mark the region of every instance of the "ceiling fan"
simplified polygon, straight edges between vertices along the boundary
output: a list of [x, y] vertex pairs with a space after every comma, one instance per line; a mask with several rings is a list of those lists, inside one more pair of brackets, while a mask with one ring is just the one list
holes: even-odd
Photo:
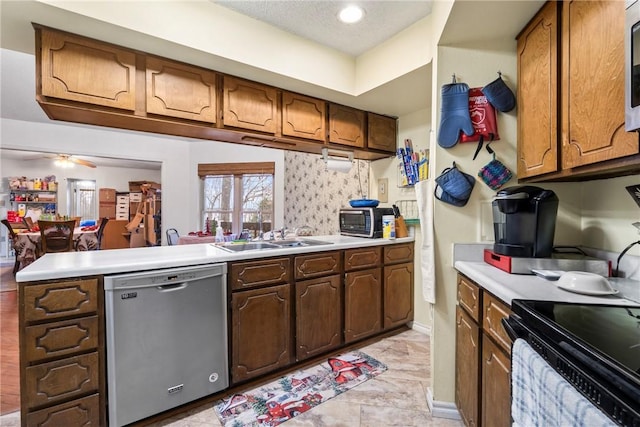
[[59, 154], [52, 156], [47, 156], [47, 158], [54, 159], [56, 165], [62, 167], [71, 167], [75, 164], [86, 166], [92, 168], [97, 168], [94, 162], [73, 157], [72, 155], [64, 154]]

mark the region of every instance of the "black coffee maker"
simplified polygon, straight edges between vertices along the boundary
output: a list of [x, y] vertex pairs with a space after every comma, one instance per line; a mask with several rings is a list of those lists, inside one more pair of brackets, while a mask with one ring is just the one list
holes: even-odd
[[498, 192], [492, 204], [495, 240], [494, 253], [513, 257], [540, 258], [550, 257], [553, 250], [553, 244], [559, 199], [553, 191], [526, 185], [505, 188]]

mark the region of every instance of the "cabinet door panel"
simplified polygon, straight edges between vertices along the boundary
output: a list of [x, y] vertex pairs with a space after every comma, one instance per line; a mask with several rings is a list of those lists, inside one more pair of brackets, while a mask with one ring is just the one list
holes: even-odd
[[510, 386], [510, 358], [485, 335], [483, 335], [482, 350], [482, 388], [481, 392], [482, 400], [482, 425], [487, 426], [506, 427], [511, 425], [510, 408], [511, 397]]
[[473, 318], [475, 322], [479, 322], [482, 308], [481, 305], [481, 299], [480, 288], [473, 282], [462, 275], [458, 275], [458, 284], [457, 299], [460, 306]]
[[396, 148], [397, 120], [392, 117], [383, 116], [372, 113], [367, 113], [368, 121], [367, 146], [369, 148], [387, 151], [395, 154]]
[[351, 342], [371, 335], [381, 330], [381, 293], [382, 289], [381, 276], [381, 270], [379, 268], [347, 273], [345, 276], [345, 342]]
[[97, 280], [92, 278], [91, 280], [78, 280], [49, 284], [24, 286], [24, 299], [25, 321], [30, 322], [51, 319], [55, 319], [66, 316], [96, 313], [99, 298]]
[[413, 308], [413, 263], [409, 263], [384, 267], [384, 281], [383, 285], [384, 289], [383, 310], [384, 310], [383, 325], [384, 329], [388, 329], [405, 324], [413, 320], [414, 311]]
[[98, 354], [94, 352], [84, 355], [32, 366], [26, 368], [26, 387], [25, 394], [29, 408], [53, 403], [75, 397], [84, 393], [98, 390], [99, 372]]
[[400, 244], [384, 246], [384, 264], [388, 264], [402, 262], [408, 262], [413, 261], [414, 253], [414, 248], [413, 243], [408, 243], [406, 244]]
[[480, 334], [480, 330], [478, 326], [468, 314], [458, 306], [456, 309], [456, 363], [455, 396], [456, 404], [459, 412], [464, 422], [468, 426], [477, 426], [479, 422], [479, 398]]
[[334, 104], [330, 104], [329, 123], [329, 142], [358, 147], [364, 147], [364, 112], [353, 108], [338, 105]]
[[563, 84], [563, 129], [563, 169], [609, 160], [639, 153], [638, 135], [624, 131], [624, 42], [625, 6], [624, 2], [601, 1], [572, 1], [563, 3], [563, 72], [565, 84]]
[[342, 286], [339, 274], [315, 279], [307, 280], [296, 283], [296, 356], [298, 361], [326, 352], [339, 346], [342, 341]]
[[136, 59], [134, 53], [117, 47], [83, 38], [42, 29], [42, 50], [41, 73], [42, 95], [57, 98], [128, 110], [135, 110]]
[[381, 255], [382, 247], [369, 247], [371, 248], [353, 249], [349, 249], [344, 251], [345, 266], [345, 270], [348, 271], [359, 268], [373, 267], [381, 264]]
[[146, 95], [147, 113], [155, 114], [210, 123], [216, 123], [216, 97], [215, 76], [213, 72], [195, 67], [153, 57], [146, 57]]
[[558, 171], [558, 98], [557, 94], [558, 80], [558, 18], [556, 2], [548, 2], [518, 38], [517, 48], [518, 62], [518, 78], [517, 101], [518, 118], [517, 171], [518, 179]]
[[232, 340], [232, 351], [231, 372], [233, 382], [241, 381], [276, 370], [281, 367], [287, 366], [291, 361], [291, 322], [290, 285], [286, 284], [262, 289], [251, 290], [233, 293], [232, 298], [232, 324], [231, 328]]
[[89, 317], [50, 323], [27, 327], [24, 333], [25, 339], [24, 352], [25, 350], [25, 361], [30, 362], [55, 357], [67, 355], [74, 353], [97, 348], [98, 344], [99, 324], [97, 315]]
[[510, 354], [512, 341], [506, 332], [502, 324], [502, 319], [507, 318], [512, 313], [508, 306], [500, 301], [492, 295], [491, 295], [484, 291], [483, 300], [483, 325], [482, 325], [484, 333], [488, 335], [497, 343], [501, 346], [504, 351]]
[[224, 125], [228, 126], [274, 134], [277, 128], [276, 112], [277, 114], [277, 94], [275, 88], [227, 76], [224, 76], [224, 82], [223, 117]]
[[296, 279], [300, 279], [332, 274], [339, 273], [341, 269], [341, 256], [340, 252], [322, 252], [324, 253], [304, 256], [297, 256], [295, 259], [295, 275]]
[[238, 290], [261, 286], [288, 282], [290, 277], [290, 263], [289, 258], [274, 258], [257, 261], [231, 263], [229, 270], [229, 281], [233, 290]]
[[283, 92], [282, 109], [283, 120], [282, 121], [282, 135], [297, 137], [320, 141], [324, 141], [326, 137], [326, 101], [288, 92]]
[[95, 394], [86, 397], [30, 413], [27, 416], [26, 426], [76, 426], [97, 427], [101, 425], [106, 425], [106, 419], [101, 423], [102, 418], [100, 411], [100, 400], [99, 395]]

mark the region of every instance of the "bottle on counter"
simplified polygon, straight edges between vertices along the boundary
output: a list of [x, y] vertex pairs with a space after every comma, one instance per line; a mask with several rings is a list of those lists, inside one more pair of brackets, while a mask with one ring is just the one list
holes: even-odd
[[223, 229], [219, 224], [216, 228], [215, 237], [215, 241], [218, 242], [223, 242], [224, 240]]

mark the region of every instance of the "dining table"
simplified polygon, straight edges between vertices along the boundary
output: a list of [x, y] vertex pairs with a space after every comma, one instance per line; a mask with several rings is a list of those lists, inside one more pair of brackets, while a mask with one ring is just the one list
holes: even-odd
[[[13, 246], [23, 249], [16, 252], [20, 253], [17, 259], [19, 263], [19, 269], [23, 268], [35, 261], [39, 255], [38, 247], [40, 246], [41, 235], [39, 231], [35, 232], [29, 231], [16, 232], [16, 238]], [[88, 229], [85, 227], [76, 227], [73, 234], [74, 246], [74, 251], [80, 251], [95, 250], [99, 249], [98, 244], [97, 229]]]
[[182, 236], [179, 236], [177, 244], [180, 245], [192, 244], [209, 243], [215, 243], [216, 241], [215, 236], [209, 235], [197, 236], [199, 235], [186, 235]]

